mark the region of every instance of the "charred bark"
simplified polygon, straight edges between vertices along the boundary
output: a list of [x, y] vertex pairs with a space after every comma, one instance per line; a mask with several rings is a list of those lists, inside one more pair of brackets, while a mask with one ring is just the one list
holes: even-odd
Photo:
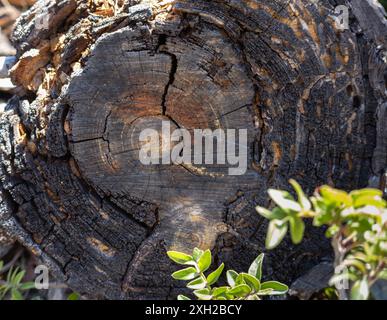
[[[55, 275], [76, 290], [93, 298], [125, 299], [134, 298], [174, 298], [183, 284], [172, 281], [170, 274], [174, 267], [166, 258], [165, 251], [169, 249], [190, 250], [195, 246], [212, 249], [216, 257], [230, 268], [245, 269], [258, 253], [264, 251], [266, 224], [254, 211], [256, 204], [268, 205], [266, 191], [269, 187], [288, 188], [287, 180], [294, 177], [311, 193], [315, 186], [326, 183], [348, 189], [380, 184], [386, 167], [387, 134], [386, 91], [387, 28], [382, 9], [369, 0], [337, 1], [278, 0], [220, 1], [119, 1], [115, 7], [104, 1], [42, 0], [19, 19], [13, 38], [18, 61], [10, 73], [20, 93], [11, 100], [0, 119], [1, 200], [0, 207], [0, 225], [49, 265]], [[248, 129], [249, 163], [247, 173], [241, 176], [228, 176], [225, 166], [141, 166], [138, 160], [138, 133], [146, 127], [157, 129], [164, 118], [183, 128]], [[303, 245], [293, 246], [288, 242], [267, 255], [266, 275], [289, 283], [331, 253], [320, 232], [310, 229]], [[349, 30], [340, 30], [331, 16], [336, 6], [344, 3], [350, 10]]]

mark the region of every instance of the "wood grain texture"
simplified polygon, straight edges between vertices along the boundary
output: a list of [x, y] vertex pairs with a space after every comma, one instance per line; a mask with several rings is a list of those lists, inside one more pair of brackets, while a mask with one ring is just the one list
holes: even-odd
[[[319, 1], [324, 5], [315, 5], [306, 0], [276, 1], [201, 1], [119, 1], [116, 7], [91, 1], [64, 0], [60, 1], [42, 0], [20, 18], [13, 37], [19, 61], [12, 72], [22, 94], [10, 101], [0, 119], [1, 200], [0, 225], [50, 266], [56, 276], [81, 293], [94, 298], [123, 299], [175, 298], [184, 284], [171, 280], [170, 273], [176, 268], [164, 255], [167, 249], [191, 250], [195, 246], [212, 249], [216, 261], [224, 261], [229, 268], [245, 270], [258, 253], [263, 251], [267, 224], [254, 211], [256, 204], [268, 205], [266, 191], [268, 187], [288, 188], [288, 178], [296, 178], [310, 193], [316, 185], [326, 183], [347, 189], [367, 186], [369, 180], [379, 183], [386, 167], [386, 133], [384, 124], [386, 113], [386, 21], [371, 1], [351, 1], [348, 5], [351, 15], [349, 30], [340, 31], [329, 16], [342, 1]], [[229, 176], [225, 165], [182, 166], [176, 165], [142, 166], [138, 160], [138, 136], [143, 128], [151, 127], [159, 131], [163, 120], [172, 120], [173, 128], [200, 129], [248, 129], [248, 170], [244, 176]], [[294, 247], [287, 241], [276, 250], [268, 253], [266, 276], [289, 283], [331, 253], [321, 233], [309, 227], [304, 244]], [[48, 8], [48, 28], [36, 28], [42, 11]]]

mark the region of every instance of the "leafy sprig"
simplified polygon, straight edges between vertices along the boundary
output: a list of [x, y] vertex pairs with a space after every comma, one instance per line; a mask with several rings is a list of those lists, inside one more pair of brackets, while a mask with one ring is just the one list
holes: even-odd
[[[261, 300], [260, 296], [275, 295], [282, 295], [287, 293], [288, 287], [280, 282], [272, 281], [261, 282], [262, 278], [262, 268], [264, 253], [257, 257], [251, 265], [247, 273], [238, 273], [233, 270], [226, 271], [227, 285], [218, 287], [213, 287], [218, 281], [223, 271], [224, 267], [223, 263], [214, 271], [207, 276], [205, 274], [212, 264], [212, 257], [210, 249], [205, 251], [195, 248], [191, 255], [176, 251], [170, 251], [167, 253], [170, 259], [176, 263], [187, 267], [173, 273], [172, 277], [177, 280], [189, 281], [186, 287], [192, 290], [195, 297], [200, 300]], [[179, 295], [177, 300], [189, 300], [191, 299], [183, 295]]]
[[[35, 284], [32, 282], [21, 282], [25, 276], [25, 271], [20, 269], [19, 267], [14, 268], [12, 267], [8, 272], [5, 280], [0, 280], [0, 300], [2, 300], [9, 297], [12, 300], [24, 300], [23, 293], [31, 289], [35, 288]], [[0, 261], [0, 270], [2, 270], [4, 265], [2, 261]]]
[[[273, 249], [279, 245], [289, 230], [292, 242], [297, 245], [303, 240], [305, 228], [304, 219], [313, 219], [313, 225], [317, 227], [327, 226], [326, 236], [331, 239], [335, 254], [334, 266], [340, 270], [347, 270], [347, 272], [336, 275], [331, 279], [330, 284], [334, 285], [344, 281], [352, 282], [350, 297], [357, 300], [368, 298], [371, 286], [379, 279], [387, 279], [387, 218], [386, 201], [382, 198], [383, 194], [380, 190], [372, 189], [365, 189], [353, 191], [349, 193], [327, 186], [323, 186], [317, 189], [313, 197], [307, 198], [300, 185], [295, 180], [289, 180], [297, 195], [297, 200], [287, 191], [269, 189], [268, 194], [277, 206], [271, 210], [261, 207], [257, 207], [257, 211], [264, 217], [270, 220], [265, 246], [269, 249]], [[340, 290], [339, 294], [341, 299], [347, 299], [348, 293], [344, 290]]]

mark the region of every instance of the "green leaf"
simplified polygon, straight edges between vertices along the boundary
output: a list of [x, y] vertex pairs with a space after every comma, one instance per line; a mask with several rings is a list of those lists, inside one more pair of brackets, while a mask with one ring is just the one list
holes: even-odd
[[212, 285], [217, 282], [224, 268], [224, 263], [222, 263], [215, 271], [208, 275], [207, 280], [208, 285]]
[[279, 245], [285, 236], [287, 232], [288, 229], [287, 220], [272, 220], [269, 224], [266, 241], [266, 248], [269, 249], [273, 249]]
[[355, 200], [356, 200], [363, 197], [370, 197], [368, 196], [375, 197], [380, 197], [380, 199], [383, 195], [383, 192], [380, 190], [378, 189], [366, 188], [364, 189], [351, 191], [350, 196]]
[[205, 280], [202, 278], [200, 277], [192, 281], [187, 284], [187, 287], [193, 290], [198, 290], [203, 289], [205, 288], [207, 284]]
[[386, 205], [386, 201], [382, 198], [378, 196], [364, 196], [359, 198], [354, 201], [354, 207], [356, 208], [360, 208], [366, 206], [373, 206], [379, 208], [384, 208]]
[[262, 253], [256, 258], [249, 268], [248, 273], [253, 276], [257, 278], [260, 282], [262, 275], [262, 266], [264, 258], [264, 254]]
[[289, 288], [288, 287], [288, 286], [279, 282], [275, 281], [269, 281], [261, 283], [261, 287], [260, 290], [258, 294], [261, 295], [282, 295], [287, 293]]
[[387, 280], [387, 269], [385, 269], [381, 271], [378, 275], [378, 279]]
[[317, 214], [314, 218], [313, 223], [314, 226], [319, 227], [323, 225], [329, 224], [333, 219], [333, 213], [334, 205], [328, 205], [324, 202], [322, 198], [318, 198], [314, 197], [311, 200], [315, 209]]
[[197, 275], [197, 271], [194, 267], [191, 267], [177, 271], [172, 274], [172, 277], [177, 280], [191, 280], [195, 278], [198, 274]]
[[340, 265], [340, 269], [344, 270], [345, 267], [350, 267], [352, 266], [358, 269], [361, 273], [366, 274], [367, 272], [366, 266], [365, 263], [357, 259], [353, 259], [349, 258], [345, 260], [344, 260], [342, 264]]
[[193, 256], [193, 259], [197, 262], [200, 258], [203, 255], [204, 251], [198, 248], [194, 248], [192, 258]]
[[24, 290], [24, 291], [32, 289], [35, 289], [35, 283], [33, 282], [28, 282], [24, 283], [19, 286], [20, 290]]
[[211, 251], [210, 250], [206, 250], [202, 255], [198, 261], [198, 267], [201, 272], [205, 272], [210, 266], [212, 261]]
[[238, 273], [233, 270], [229, 270], [229, 272], [228, 270], [226, 274], [227, 280], [227, 281], [230, 287], [234, 287], [236, 284], [236, 280], [238, 276]]
[[243, 297], [247, 295], [251, 292], [251, 288], [247, 285], [246, 284], [242, 284], [237, 286], [233, 288], [232, 288], [227, 291], [227, 294], [239, 297]]
[[387, 256], [387, 241], [380, 241], [379, 246], [379, 250], [381, 254], [382, 255]]
[[70, 294], [69, 294], [67, 298], [68, 301], [75, 301], [80, 300], [80, 295], [78, 293], [74, 292]]
[[296, 201], [292, 200], [292, 197], [288, 192], [279, 190], [269, 189], [268, 194], [269, 192], [269, 195], [276, 204], [281, 208], [286, 211], [292, 211], [299, 212], [301, 211], [301, 207]]
[[322, 186], [320, 189], [320, 193], [323, 197], [325, 199], [331, 202], [337, 203], [340, 204], [342, 203], [347, 206], [351, 206], [352, 204], [352, 197], [350, 196], [344, 191], [332, 188], [328, 186]]
[[274, 289], [264, 289], [263, 291], [261, 288], [257, 294], [260, 296], [268, 296], [272, 294], [273, 290]]
[[20, 292], [20, 291], [15, 288], [14, 287], [11, 291], [11, 300], [24, 300], [23, 296]]
[[246, 284], [246, 283], [242, 274], [240, 274], [242, 273], [238, 274], [238, 276], [235, 281], [235, 286], [237, 286], [242, 284]]
[[184, 300], [191, 300], [191, 299], [183, 295], [178, 295], [177, 300], [183, 301]]
[[209, 289], [205, 288], [207, 289], [196, 290], [194, 291], [194, 295], [201, 300], [211, 300], [212, 298], [212, 296]]
[[245, 273], [241, 273], [242, 277], [243, 276], [245, 283], [246, 284], [253, 290], [251, 291], [258, 292], [260, 289], [260, 281], [254, 276], [250, 274]]
[[298, 200], [303, 210], [307, 211], [311, 210], [311, 204], [307, 197], [305, 195], [301, 187], [298, 183], [298, 182], [292, 179], [289, 181], [291, 185], [292, 185], [296, 192], [298, 197]]
[[369, 288], [368, 283], [366, 278], [364, 276], [364, 278], [355, 282], [351, 290], [351, 299], [354, 300], [367, 300], [369, 296]]
[[25, 275], [25, 271], [23, 271], [25, 270], [21, 271], [17, 273], [16, 272], [12, 280], [12, 283], [16, 286], [20, 284]]
[[212, 292], [212, 295], [215, 297], [217, 297], [225, 293], [226, 293], [226, 291], [230, 288], [228, 287], [223, 286], [223, 287], [214, 288]]
[[0, 272], [2, 270], [4, 266], [4, 262], [2, 261], [0, 261]]
[[259, 214], [265, 218], [269, 220], [272, 220], [276, 219], [281, 220], [287, 216], [287, 215], [281, 208], [277, 207], [275, 208], [271, 211], [263, 207], [259, 207], [259, 206], [255, 208]]
[[302, 241], [304, 234], [305, 229], [305, 225], [302, 219], [298, 217], [294, 216], [295, 217], [290, 217], [290, 221], [289, 219], [290, 225], [290, 232], [292, 241], [294, 244], [298, 244]]
[[325, 234], [327, 238], [331, 238], [337, 234], [340, 230], [340, 227], [339, 226], [335, 224], [330, 227], [329, 227], [325, 233]]
[[179, 264], [184, 265], [188, 263], [193, 261], [193, 257], [184, 253], [176, 251], [168, 251], [167, 253], [168, 257], [176, 263]]

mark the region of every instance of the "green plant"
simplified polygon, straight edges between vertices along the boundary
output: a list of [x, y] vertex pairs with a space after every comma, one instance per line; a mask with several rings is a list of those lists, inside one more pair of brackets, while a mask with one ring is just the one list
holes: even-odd
[[[335, 258], [334, 262], [335, 270], [347, 270], [334, 276], [331, 280], [330, 285], [336, 285], [347, 281], [351, 283], [350, 298], [358, 300], [368, 299], [371, 286], [379, 279], [387, 279], [387, 217], [386, 202], [382, 197], [382, 191], [374, 189], [366, 189], [353, 191], [349, 193], [326, 186], [318, 188], [313, 197], [307, 198], [299, 184], [295, 180], [290, 180], [299, 200], [295, 200], [289, 192], [271, 189], [267, 192], [277, 206], [272, 211], [262, 207], [257, 207], [257, 211], [264, 217], [270, 220], [266, 242], [267, 249], [273, 249], [280, 244], [289, 229], [292, 242], [296, 244], [300, 243], [303, 239], [305, 227], [304, 219], [313, 219], [313, 225], [317, 227], [327, 226], [326, 236], [330, 239], [334, 250]], [[339, 288], [339, 299], [348, 299], [348, 288]]]
[[[261, 254], [251, 265], [247, 273], [238, 273], [233, 270], [229, 270], [226, 274], [228, 286], [213, 287], [218, 281], [223, 271], [224, 267], [223, 263], [214, 271], [207, 276], [204, 274], [210, 267], [212, 263], [212, 257], [210, 249], [205, 251], [195, 248], [191, 255], [175, 251], [171, 251], [167, 252], [169, 258], [178, 264], [187, 266], [187, 268], [174, 272], [171, 276], [177, 280], [191, 281], [187, 285], [188, 288], [193, 290], [193, 294], [200, 300], [260, 300], [260, 296], [277, 295], [282, 295], [287, 293], [288, 287], [280, 282], [274, 281], [261, 282], [264, 254]], [[179, 295], [177, 300], [191, 300], [183, 295]]]
[[80, 295], [78, 293], [74, 292], [70, 293], [67, 297], [68, 302], [69, 301], [73, 301], [80, 300]]
[[[23, 293], [29, 290], [34, 288], [35, 286], [33, 282], [22, 282], [26, 272], [18, 267], [15, 268], [13, 266], [8, 272], [5, 280], [0, 279], [0, 301], [9, 297], [12, 300], [24, 300]], [[0, 270], [2, 270], [4, 265], [2, 261], [0, 261]]]

